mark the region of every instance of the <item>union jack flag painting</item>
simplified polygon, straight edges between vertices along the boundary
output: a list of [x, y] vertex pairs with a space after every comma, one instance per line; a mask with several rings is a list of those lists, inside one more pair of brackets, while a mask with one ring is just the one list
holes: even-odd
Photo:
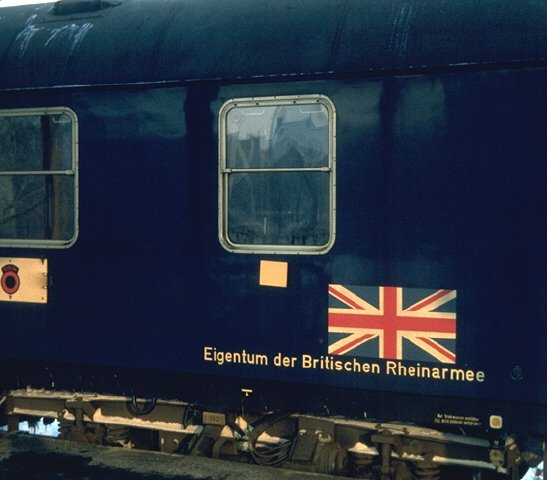
[[346, 355], [386, 359], [424, 361], [452, 364], [456, 363], [456, 290], [438, 290], [392, 287], [370, 287], [330, 284], [329, 289], [328, 330], [329, 340], [328, 354], [333, 355]]

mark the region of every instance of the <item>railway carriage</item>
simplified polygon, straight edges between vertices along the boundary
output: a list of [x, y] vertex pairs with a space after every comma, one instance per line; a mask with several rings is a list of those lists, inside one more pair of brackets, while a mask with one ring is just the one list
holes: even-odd
[[165, 0], [64, 0], [15, 6], [0, 0], [0, 388], [5, 392], [3, 421], [14, 429], [22, 418], [58, 419], [62, 435], [79, 440], [212, 456], [378, 480], [518, 478], [520, 470], [539, 461], [545, 429], [544, 153], [544, 7], [540, 1], [296, 0], [259, 1]]

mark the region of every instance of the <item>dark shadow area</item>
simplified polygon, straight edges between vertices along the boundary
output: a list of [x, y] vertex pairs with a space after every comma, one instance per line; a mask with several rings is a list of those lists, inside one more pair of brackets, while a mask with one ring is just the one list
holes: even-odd
[[[0, 477], [4, 480], [50, 480], [54, 479], [73, 480], [162, 480], [175, 477], [155, 474], [138, 473], [131, 471], [89, 465], [90, 459], [85, 457], [75, 456], [59, 453], [44, 453], [25, 452], [15, 454], [0, 463]], [[192, 477], [177, 475], [176, 478], [182, 480], [191, 480]]]

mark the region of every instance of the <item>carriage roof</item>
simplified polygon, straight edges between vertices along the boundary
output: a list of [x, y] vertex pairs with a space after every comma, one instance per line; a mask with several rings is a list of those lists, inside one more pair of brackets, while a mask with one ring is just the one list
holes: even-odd
[[357, 74], [455, 66], [492, 65], [537, 62], [544, 56], [544, 4], [538, 0], [521, 0], [517, 2], [494, 0], [127, 0], [60, 0], [59, 2], [0, 8], [0, 89], [19, 89], [84, 85], [118, 85], [216, 80], [264, 79]]

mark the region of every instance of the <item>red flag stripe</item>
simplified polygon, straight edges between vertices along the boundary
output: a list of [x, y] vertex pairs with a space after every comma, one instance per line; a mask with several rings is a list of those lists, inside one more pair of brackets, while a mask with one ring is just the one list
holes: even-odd
[[412, 306], [407, 310], [409, 311], [416, 311], [421, 309], [433, 303], [444, 296], [452, 292], [452, 290], [439, 290], [438, 292], [434, 294], [420, 302]]
[[452, 362], [454, 362], [455, 364], [456, 357], [453, 353], [444, 348], [440, 345], [437, 343], [426, 337], [418, 337], [421, 341], [427, 344], [427, 345], [440, 353]]
[[362, 306], [355, 302], [350, 298], [343, 294], [334, 287], [334, 285], [329, 285], [329, 293], [343, 302], [355, 309], [357, 309], [361, 310]]
[[[456, 333], [456, 320], [451, 318], [447, 319], [441, 319], [422, 317], [406, 317], [401, 315], [395, 318], [398, 330], [404, 330], [437, 333]], [[356, 329], [372, 329], [383, 330], [386, 326], [386, 322], [385, 317], [380, 317], [377, 315], [368, 315], [364, 313], [352, 315], [329, 311], [329, 326]]]
[[378, 335], [370, 334], [365, 334], [348, 343], [343, 346], [332, 352], [328, 353], [334, 355], [339, 355], [349, 350], [350, 350], [356, 346], [361, 343], [363, 343], [366, 341]]

